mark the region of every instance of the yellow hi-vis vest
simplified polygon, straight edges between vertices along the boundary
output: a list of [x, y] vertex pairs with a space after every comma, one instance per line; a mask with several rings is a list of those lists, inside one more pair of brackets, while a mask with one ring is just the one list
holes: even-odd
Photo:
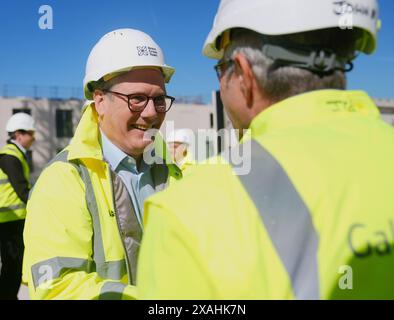
[[[132, 202], [126, 188], [118, 175], [109, 168], [109, 164], [104, 161], [100, 144], [100, 134], [98, 126], [98, 115], [91, 104], [84, 112], [70, 145], [53, 160], [41, 174], [31, 194], [27, 208], [28, 212], [24, 232], [25, 253], [23, 271], [24, 282], [28, 282], [31, 299], [132, 299], [136, 297], [135, 280], [137, 257], [142, 234], [142, 230], [136, 217]], [[154, 163], [151, 168], [155, 191], [163, 189], [171, 176], [181, 175], [179, 169], [173, 165]]]
[[251, 123], [250, 133], [235, 151], [192, 168], [183, 180], [145, 202], [144, 218], [145, 230], [140, 252], [137, 276], [139, 299], [332, 299], [394, 298], [394, 129], [381, 120], [379, 112], [371, 99], [361, 91], [320, 90], [292, 97], [263, 110]]
[[[26, 205], [18, 196], [12, 186], [7, 175], [0, 169], [0, 223], [8, 222], [18, 220], [25, 219], [26, 213]], [[28, 164], [24, 155], [14, 144], [7, 144], [0, 149], [0, 155], [3, 154], [10, 155], [15, 157], [21, 162], [23, 170], [23, 175], [29, 183], [30, 175], [30, 170]]]

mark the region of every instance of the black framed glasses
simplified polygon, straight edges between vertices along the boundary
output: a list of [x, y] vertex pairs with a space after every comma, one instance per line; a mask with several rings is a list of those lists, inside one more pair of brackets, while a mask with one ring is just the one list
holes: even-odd
[[129, 94], [129, 95], [114, 91], [108, 90], [102, 90], [105, 92], [126, 97], [128, 103], [128, 107], [131, 112], [142, 112], [147, 105], [150, 99], [153, 101], [155, 109], [157, 113], [165, 113], [169, 111], [172, 105], [176, 98], [166, 95], [160, 95], [154, 97], [139, 93], [135, 94]]
[[234, 60], [231, 59], [227, 60], [219, 61], [218, 64], [215, 65], [214, 68], [216, 72], [217, 76], [219, 80], [223, 77], [224, 74], [228, 69], [230, 67], [234, 64]]

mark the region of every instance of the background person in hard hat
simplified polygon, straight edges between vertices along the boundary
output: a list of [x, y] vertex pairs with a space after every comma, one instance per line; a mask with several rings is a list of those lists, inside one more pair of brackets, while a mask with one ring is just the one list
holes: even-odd
[[[84, 83], [85, 98], [94, 101], [86, 107], [71, 143], [47, 167], [38, 179], [30, 199], [24, 235], [25, 245], [24, 276], [29, 283], [30, 296], [34, 299], [128, 299], [136, 298], [135, 279], [137, 259], [142, 233], [143, 202], [146, 197], [166, 187], [169, 176], [181, 176], [180, 170], [174, 165], [169, 165], [156, 153], [154, 163], [146, 163], [144, 153], [147, 147], [151, 153], [152, 139], [144, 137], [149, 130], [159, 129], [174, 99], [167, 95], [165, 85], [171, 78], [174, 69], [166, 65], [160, 48], [148, 34], [134, 29], [119, 29], [104, 35], [93, 48], [87, 61]], [[165, 143], [156, 136], [155, 147]]]
[[189, 166], [194, 164], [194, 159], [191, 148], [194, 137], [193, 131], [190, 129], [185, 128], [181, 129], [177, 129], [167, 134], [166, 141], [173, 159], [183, 172]]
[[0, 299], [17, 299], [17, 296], [21, 281], [23, 252], [24, 248], [23, 243], [23, 231], [26, 213], [26, 205], [30, 188], [30, 171], [26, 156], [26, 152], [31, 146], [35, 140], [34, 135], [35, 130], [33, 117], [25, 113], [15, 113], [8, 121], [6, 127], [9, 137], [7, 144], [0, 149], [0, 255]]
[[[150, 299], [167, 298], [196, 299], [263, 299], [394, 298], [394, 262], [392, 229], [394, 213], [394, 130], [380, 118], [379, 111], [367, 94], [361, 91], [345, 91], [345, 74], [357, 52], [371, 53], [375, 50], [378, 19], [378, 8], [375, 0], [352, 0], [354, 11], [348, 2], [341, 2], [344, 8], [332, 0], [222, 0], [211, 31], [204, 46], [204, 54], [219, 60], [216, 69], [220, 82], [221, 97], [235, 129], [249, 129], [238, 149], [251, 152], [244, 154], [244, 163], [250, 162], [250, 171], [242, 176], [234, 163], [197, 166], [187, 178], [148, 200], [145, 209], [146, 227], [140, 253], [137, 281], [140, 298]], [[344, 19], [343, 13], [352, 12], [352, 29], [339, 29], [339, 23]]]

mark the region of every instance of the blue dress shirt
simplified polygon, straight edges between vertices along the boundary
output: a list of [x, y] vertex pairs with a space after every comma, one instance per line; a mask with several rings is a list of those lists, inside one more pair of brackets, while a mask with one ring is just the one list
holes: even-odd
[[137, 168], [136, 160], [122, 151], [107, 138], [104, 133], [100, 130], [101, 134], [102, 150], [105, 161], [110, 165], [111, 169], [119, 175], [126, 187], [132, 200], [136, 213], [137, 217], [142, 229], [143, 206], [144, 200], [155, 192], [154, 185], [150, 171], [151, 167], [142, 160], [141, 161], [140, 168]]

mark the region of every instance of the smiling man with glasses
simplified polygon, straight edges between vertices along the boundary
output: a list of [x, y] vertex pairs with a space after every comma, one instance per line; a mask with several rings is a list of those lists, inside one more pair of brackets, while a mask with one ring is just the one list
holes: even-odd
[[[91, 100], [86, 106], [72, 142], [44, 170], [35, 187], [29, 204], [25, 235], [26, 251], [24, 265], [24, 275], [28, 283], [31, 297], [37, 299], [131, 299], [136, 297], [136, 269], [139, 247], [143, 231], [143, 203], [148, 196], [167, 187], [170, 177], [178, 179], [183, 175], [175, 164], [167, 163], [165, 158], [166, 152], [158, 153], [165, 145], [159, 134], [153, 137], [151, 132], [159, 129], [175, 99], [166, 93], [165, 83], [169, 82], [174, 72], [173, 68], [165, 64], [162, 51], [149, 35], [134, 29], [119, 29], [104, 35], [92, 50], [87, 61], [84, 88], [86, 99]], [[144, 153], [154, 154], [155, 163], [144, 162]]]

